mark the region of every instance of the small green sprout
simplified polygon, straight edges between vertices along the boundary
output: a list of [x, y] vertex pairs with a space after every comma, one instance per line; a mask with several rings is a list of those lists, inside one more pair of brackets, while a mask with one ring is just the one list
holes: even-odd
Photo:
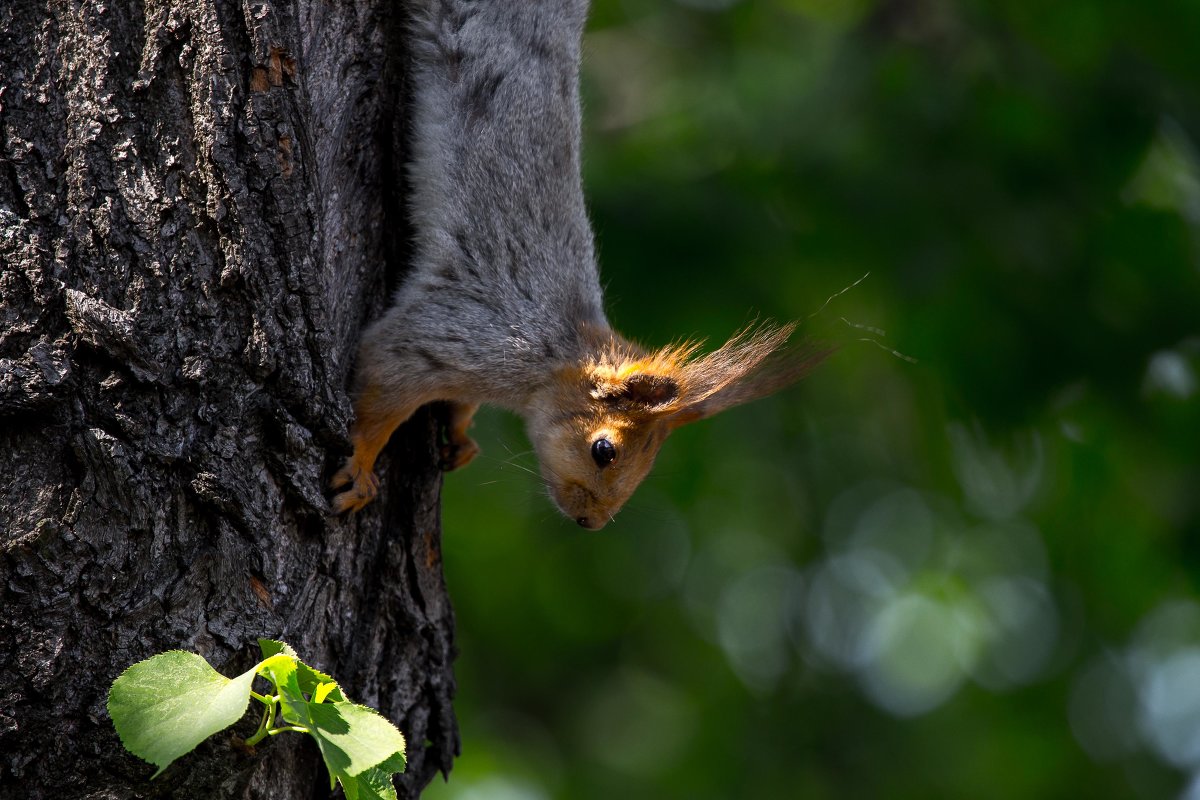
[[[347, 800], [397, 800], [391, 776], [405, 769], [405, 738], [395, 726], [370, 708], [349, 702], [333, 678], [301, 662], [288, 644], [260, 638], [263, 661], [231, 680], [216, 672], [201, 655], [171, 650], [130, 666], [114, 682], [109, 692], [107, 708], [122, 742], [130, 752], [158, 767], [155, 778], [173, 761], [193, 749], [207, 737], [237, 722], [245, 713], [251, 697], [264, 705], [259, 729], [243, 743], [250, 748], [269, 736], [288, 731], [307, 733], [315, 738], [330, 775], [331, 789], [341, 782]], [[264, 695], [252, 690], [254, 677], [260, 676], [272, 684], [272, 691]]]

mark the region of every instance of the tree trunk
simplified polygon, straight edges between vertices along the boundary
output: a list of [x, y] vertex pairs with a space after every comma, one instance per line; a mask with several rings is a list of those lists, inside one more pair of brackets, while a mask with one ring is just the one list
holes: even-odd
[[[350, 403], [345, 387], [361, 325], [380, 310], [403, 261], [404, 19], [392, 0], [16, 0], [0, 4], [0, 663], [0, 798], [327, 797], [328, 783], [315, 746], [302, 736], [276, 736], [251, 755], [230, 747], [230, 734], [218, 734], [150, 783], [153, 768], [123, 751], [105, 711], [106, 689], [124, 667], [173, 647], [199, 652], [227, 676], [251, 666], [259, 636], [285, 639], [308, 662], [334, 675], [352, 699], [379, 708], [409, 740], [409, 769], [399, 782], [400, 797], [416, 797], [438, 770], [447, 771], [459, 745], [451, 706], [453, 618], [441, 571], [436, 416], [419, 413], [391, 444], [380, 501], [348, 522], [327, 516], [323, 484], [347, 449]], [[247, 735], [257, 722], [248, 718], [236, 730]]]

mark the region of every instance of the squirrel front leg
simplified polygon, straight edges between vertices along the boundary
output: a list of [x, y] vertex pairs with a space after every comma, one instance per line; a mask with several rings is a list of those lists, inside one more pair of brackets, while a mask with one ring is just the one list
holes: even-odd
[[367, 380], [355, 402], [355, 421], [351, 433], [354, 452], [331, 480], [331, 489], [350, 487], [333, 497], [332, 504], [335, 513], [356, 512], [374, 499], [378, 492], [378, 480], [373, 471], [374, 462], [396, 428], [414, 413], [422, 401], [399, 392], [388, 391], [380, 384]]

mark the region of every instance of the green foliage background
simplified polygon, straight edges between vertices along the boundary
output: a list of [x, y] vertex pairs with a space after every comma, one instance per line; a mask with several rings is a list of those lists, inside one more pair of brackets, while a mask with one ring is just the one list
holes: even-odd
[[585, 175], [614, 325], [650, 345], [698, 334], [715, 343], [754, 317], [805, 318], [808, 335], [840, 344], [839, 353], [796, 389], [675, 433], [636, 498], [603, 533], [588, 533], [559, 518], [541, 492], [518, 420], [485, 411], [475, 429], [485, 455], [445, 483], [445, 565], [459, 620], [458, 706], [465, 744], [449, 785], [430, 788], [430, 799], [657, 798], [1200, 797], [1188, 784], [1200, 764], [1200, 270], [1200, 5], [1191, 0], [1055, 0], [1049, 3], [873, 0], [597, 0], [585, 48]]

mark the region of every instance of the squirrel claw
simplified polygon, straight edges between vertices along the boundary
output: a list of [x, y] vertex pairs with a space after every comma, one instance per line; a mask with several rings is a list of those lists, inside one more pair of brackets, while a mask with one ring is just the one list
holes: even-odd
[[453, 441], [442, 446], [440, 450], [439, 466], [442, 471], [448, 472], [465, 466], [470, 463], [480, 451], [478, 444], [468, 437], [463, 441]]
[[349, 485], [350, 488], [334, 496], [331, 503], [335, 513], [340, 514], [357, 512], [378, 496], [379, 480], [372, 471], [362, 469], [350, 458], [346, 464], [330, 481], [331, 488], [336, 489]]

